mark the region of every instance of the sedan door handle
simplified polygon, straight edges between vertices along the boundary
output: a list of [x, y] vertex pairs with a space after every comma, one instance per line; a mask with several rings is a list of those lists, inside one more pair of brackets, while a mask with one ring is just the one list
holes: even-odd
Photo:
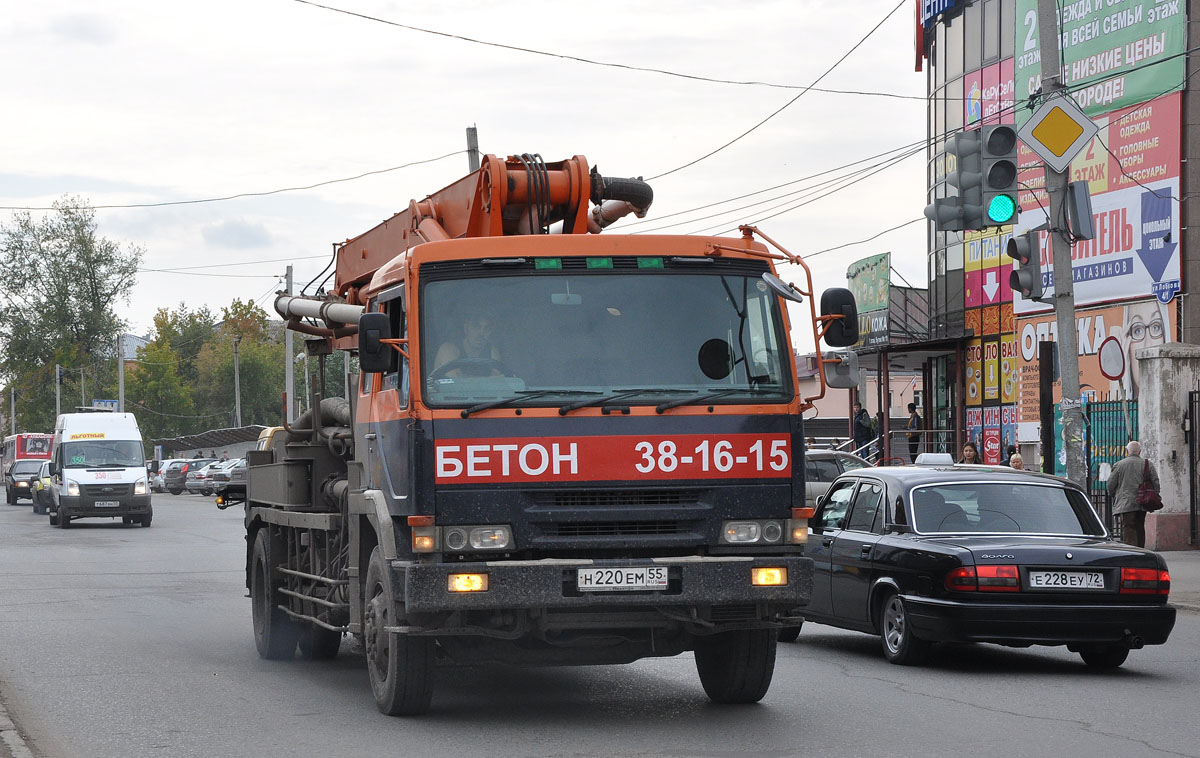
[[860, 549], [860, 553], [865, 556], [865, 555], [869, 555], [872, 550], [873, 546], [869, 544], [865, 545], [862, 545]]
[[833, 538], [822, 538], [822, 546], [827, 547], [831, 546], [833, 542]]

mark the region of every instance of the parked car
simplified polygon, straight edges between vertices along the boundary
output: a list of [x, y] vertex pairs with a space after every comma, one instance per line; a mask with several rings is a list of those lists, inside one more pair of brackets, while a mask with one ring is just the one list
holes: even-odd
[[185, 491], [186, 477], [189, 472], [207, 466], [216, 459], [210, 458], [197, 458], [175, 461], [167, 468], [164, 474], [164, 486], [171, 495], [178, 495]]
[[51, 481], [50, 468], [50, 461], [43, 461], [31, 483], [33, 490], [33, 513], [38, 514], [47, 514], [52, 501], [52, 494], [50, 490]]
[[36, 459], [22, 459], [13, 463], [6, 476], [7, 499], [9, 504], [17, 504], [21, 498], [32, 500], [33, 491], [30, 484], [31, 479], [35, 479], [38, 471], [43, 461]]
[[167, 491], [165, 485], [164, 476], [167, 469], [172, 465], [181, 465], [186, 461], [183, 459], [169, 459], [160, 462], [156, 471], [150, 475], [151, 488], [152, 492], [163, 492]]
[[833, 481], [843, 473], [871, 466], [870, 462], [856, 455], [847, 452], [830, 450], [810, 450], [805, 451], [805, 471], [806, 505], [814, 508], [817, 501], [829, 488]]
[[[1093, 668], [1116, 668], [1124, 663], [1130, 650], [1166, 642], [1175, 622], [1176, 609], [1168, 604], [1170, 578], [1165, 560], [1155, 552], [1112, 541], [1081, 488], [1066, 479], [997, 467], [967, 466], [862, 468], [838, 478], [818, 504], [804, 553], [816, 563], [811, 602], [793, 614], [804, 619], [881, 636], [884, 657], [896, 664], [916, 664], [939, 642], [983, 642], [1010, 646], [1065, 645]], [[794, 639], [800, 628], [781, 629], [780, 639]]]
[[215, 460], [204, 466], [190, 468], [186, 475], [185, 482], [185, 489], [190, 493], [208, 496], [213, 494], [212, 482], [211, 477], [215, 472], [233, 464], [232, 460], [223, 461]]
[[233, 460], [230, 464], [214, 471], [211, 476], [211, 486], [214, 493], [221, 493], [230, 487], [244, 492], [246, 480], [246, 461], [243, 457]]

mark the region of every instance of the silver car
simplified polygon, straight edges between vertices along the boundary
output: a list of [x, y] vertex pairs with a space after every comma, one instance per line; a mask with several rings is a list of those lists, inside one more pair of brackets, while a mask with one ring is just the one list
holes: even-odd
[[868, 461], [856, 455], [846, 452], [831, 450], [810, 450], [805, 451], [805, 468], [806, 506], [815, 507], [817, 499], [824, 495], [834, 480], [843, 473], [872, 466]]

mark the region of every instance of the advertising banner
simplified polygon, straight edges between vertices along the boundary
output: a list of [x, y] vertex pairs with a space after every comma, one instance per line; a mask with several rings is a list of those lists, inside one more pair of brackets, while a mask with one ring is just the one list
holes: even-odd
[[982, 343], [979, 339], [968, 340], [965, 353], [966, 373], [966, 406], [980, 406], [983, 398], [983, 350]]
[[859, 260], [849, 265], [846, 275], [849, 289], [855, 297], [857, 308], [860, 313], [878, 310], [886, 310], [889, 305], [890, 265], [890, 253], [884, 253]]
[[[1096, 400], [1138, 399], [1140, 372], [1134, 355], [1137, 350], [1172, 341], [1177, 327], [1177, 309], [1174, 303], [1164, 304], [1154, 298], [1115, 306], [1087, 309], [1076, 314], [1081, 389]], [[1019, 318], [1017, 336], [1017, 373], [1019, 422], [1037, 422], [1039, 418], [1039, 388], [1038, 343], [1046, 340], [1057, 341], [1057, 331], [1054, 313]], [[1124, 370], [1119, 379], [1109, 379], [1102, 373], [1098, 356], [1101, 344], [1110, 336], [1116, 338], [1125, 357]], [[1061, 385], [1056, 381], [1053, 388], [1054, 403], [1061, 400]]]
[[1015, 103], [1014, 60], [1009, 58], [1000, 62], [968, 74], [964, 78], [964, 116], [963, 123], [969, 128], [978, 123], [990, 124], [997, 123], [1014, 123], [1015, 113]]
[[[1176, 0], [1126, 0], [1120, 3], [1109, 0], [1068, 0], [1060, 5], [1060, 46], [1063, 65], [1061, 82], [1071, 88], [1076, 102], [1091, 116], [1155, 98], [1175, 87], [1182, 87], [1185, 69], [1186, 29], [1186, 3]], [[1037, 0], [1016, 0], [1016, 101], [1022, 102], [1041, 89], [1041, 59], [1039, 38]], [[1016, 120], [1022, 124], [1030, 113], [1023, 109]]]

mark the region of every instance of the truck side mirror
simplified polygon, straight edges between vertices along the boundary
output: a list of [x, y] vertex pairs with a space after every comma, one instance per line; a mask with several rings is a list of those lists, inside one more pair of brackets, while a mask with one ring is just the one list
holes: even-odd
[[860, 381], [860, 375], [857, 354], [851, 351], [841, 351], [839, 352], [828, 352], [823, 355], [826, 360], [836, 359], [840, 362], [825, 363], [822, 368], [827, 386], [834, 388], [842, 388], [847, 389], [857, 387]]
[[49, 472], [51, 476], [57, 476], [61, 473], [61, 469], [57, 462], [51, 461], [49, 468]]
[[859, 339], [858, 316], [854, 296], [847, 288], [830, 288], [823, 292], [821, 298], [821, 316], [842, 316], [830, 323], [824, 334], [824, 342], [833, 347], [847, 347], [856, 344]]
[[362, 371], [369, 373], [381, 373], [390, 369], [392, 362], [390, 353], [392, 348], [381, 340], [391, 339], [389, 318], [385, 313], [375, 312], [362, 313], [359, 319], [359, 364]]

